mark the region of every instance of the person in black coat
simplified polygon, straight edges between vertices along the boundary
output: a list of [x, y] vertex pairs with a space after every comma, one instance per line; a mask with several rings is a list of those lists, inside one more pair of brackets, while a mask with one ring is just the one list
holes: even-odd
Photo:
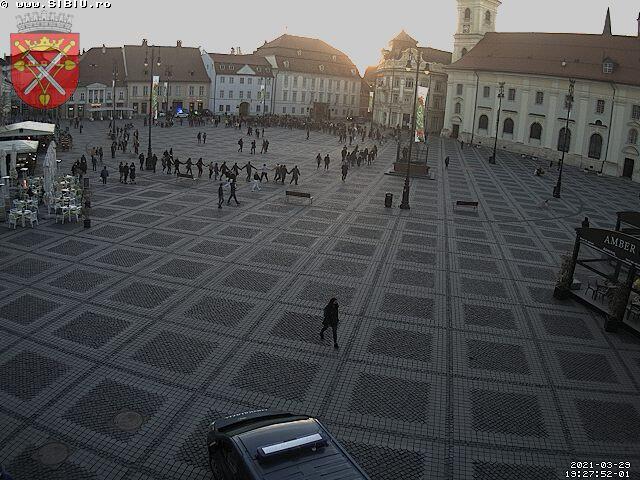
[[218, 193], [218, 208], [221, 209], [224, 202], [224, 194], [223, 183], [221, 183], [219, 184]]
[[324, 312], [323, 327], [320, 332], [321, 339], [324, 339], [324, 333], [328, 328], [332, 329], [333, 338], [334, 342], [334, 348], [337, 349], [339, 348], [337, 341], [337, 329], [339, 321], [338, 316], [338, 308], [339, 306], [336, 298], [334, 296], [324, 308]]

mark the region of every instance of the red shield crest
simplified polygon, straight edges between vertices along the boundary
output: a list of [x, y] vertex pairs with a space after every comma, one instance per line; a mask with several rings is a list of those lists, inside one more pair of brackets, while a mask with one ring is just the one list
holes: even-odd
[[72, 95], [77, 87], [79, 75], [79, 34], [47, 33], [38, 33], [16, 34], [11, 33], [11, 79], [16, 93], [26, 104], [39, 109], [53, 109], [65, 103]]

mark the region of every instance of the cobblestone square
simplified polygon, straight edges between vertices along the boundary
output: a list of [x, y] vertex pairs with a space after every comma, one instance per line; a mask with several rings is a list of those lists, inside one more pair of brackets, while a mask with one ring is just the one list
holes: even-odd
[[[556, 175], [532, 176], [535, 162], [501, 151], [496, 165], [487, 164], [488, 150], [465, 147], [449, 139], [431, 138], [428, 162], [436, 178], [411, 180], [411, 211], [397, 209], [404, 179], [386, 174], [396, 156], [396, 143], [386, 143], [373, 165], [352, 168], [344, 184], [339, 173], [340, 144], [329, 134], [277, 128], [264, 129], [270, 144], [268, 155], [237, 153], [236, 141], [247, 132], [221, 126], [189, 127], [185, 125], [153, 130], [156, 153], [172, 147], [175, 155], [217, 162], [299, 166], [302, 178], [296, 189], [313, 193], [313, 205], [284, 202], [287, 185], [263, 184], [262, 191], [252, 192], [241, 173], [237, 195], [240, 203], [217, 209], [217, 183], [204, 176], [196, 181], [139, 170], [137, 185], [118, 184], [117, 163], [137, 160], [130, 154], [103, 158], [111, 174], [107, 186], [91, 171], [92, 228], [73, 222], [58, 225], [43, 209], [36, 229], [0, 227], [0, 460], [17, 479], [210, 479], [205, 440], [209, 423], [221, 416], [265, 406], [317, 416], [338, 438], [374, 480], [492, 479], [563, 479], [571, 460], [630, 461], [632, 477], [640, 472], [640, 341], [625, 332], [605, 333], [603, 319], [576, 303], [553, 300], [552, 291], [561, 255], [572, 248], [576, 228], [585, 215], [598, 227], [614, 227], [615, 212], [637, 207], [638, 185], [565, 166], [563, 196], [548, 203]], [[59, 154], [63, 172], [91, 145], [107, 147], [107, 122], [87, 122], [81, 135], [74, 129], [74, 150]], [[319, 338], [323, 307], [332, 295], [340, 302], [339, 350]], [[38, 461], [38, 450], [52, 443], [66, 445], [69, 454], [54, 470]], [[455, 200], [479, 200], [478, 212], [454, 210]], [[331, 170], [316, 169], [315, 155], [331, 156]], [[394, 193], [394, 208], [384, 208], [384, 193]], [[207, 131], [207, 144], [196, 143], [197, 131]], [[147, 130], [139, 123], [141, 145], [146, 145]], [[131, 429], [122, 419], [140, 419]]]

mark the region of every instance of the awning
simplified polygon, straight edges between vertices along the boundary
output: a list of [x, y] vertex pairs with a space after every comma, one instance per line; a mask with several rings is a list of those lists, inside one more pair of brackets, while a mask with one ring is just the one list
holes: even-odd
[[25, 121], [0, 127], [0, 139], [4, 138], [19, 137], [44, 136], [53, 135], [55, 131], [55, 124], [30, 121]]
[[14, 148], [17, 153], [36, 153], [38, 149], [39, 143], [38, 141], [28, 140], [11, 140], [7, 141], [0, 141], [0, 151], [4, 151], [9, 154]]

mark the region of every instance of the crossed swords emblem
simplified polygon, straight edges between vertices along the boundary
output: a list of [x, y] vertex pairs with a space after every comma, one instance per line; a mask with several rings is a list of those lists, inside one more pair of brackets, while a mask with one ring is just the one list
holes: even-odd
[[49, 85], [43, 85], [42, 80], [44, 79], [48, 80], [50, 85], [63, 96], [66, 95], [66, 91], [55, 79], [55, 77], [61, 69], [70, 70], [76, 67], [76, 63], [69, 59], [60, 64], [59, 63], [68, 53], [71, 48], [75, 45], [75, 41], [70, 41], [62, 50], [58, 50], [58, 53], [51, 62], [43, 66], [36, 60], [29, 50], [22, 45], [19, 41], [15, 41], [15, 45], [30, 63], [20, 60], [16, 62], [15, 67], [18, 71], [28, 70], [33, 74], [34, 78], [25, 89], [23, 93], [28, 94], [36, 88], [36, 86], [40, 86], [42, 93], [39, 98], [40, 102], [44, 105], [49, 104], [50, 97], [47, 93]]

